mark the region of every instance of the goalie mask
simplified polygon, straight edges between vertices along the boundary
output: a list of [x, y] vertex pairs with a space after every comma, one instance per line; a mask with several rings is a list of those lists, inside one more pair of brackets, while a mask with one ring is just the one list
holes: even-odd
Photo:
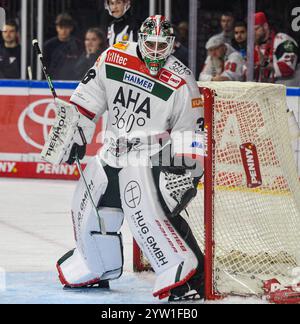
[[130, 8], [131, 6], [131, 1], [129, 0], [106, 0], [104, 1], [105, 5], [105, 9], [108, 10], [108, 11], [110, 15], [111, 16], [117, 19], [121, 18]]
[[171, 54], [173, 50], [175, 38], [173, 29], [169, 21], [167, 21], [165, 17], [160, 15], [148, 17], [142, 25], [138, 37], [138, 43], [140, 51], [148, 69], [151, 75], [156, 76], [160, 70], [165, 64], [168, 58]]

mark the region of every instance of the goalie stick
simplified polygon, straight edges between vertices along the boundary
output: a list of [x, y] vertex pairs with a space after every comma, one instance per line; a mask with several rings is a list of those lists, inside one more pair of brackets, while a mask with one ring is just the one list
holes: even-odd
[[33, 47], [35, 50], [41, 62], [42, 69], [49, 86], [51, 92], [55, 100], [58, 97], [51, 79], [44, 61], [43, 55], [42, 53], [37, 39], [34, 39], [32, 42]]
[[[84, 182], [90, 201], [95, 212], [97, 216], [99, 225], [100, 231], [101, 234], [106, 235], [106, 231], [105, 229], [104, 222], [100, 216], [96, 205], [93, 199], [92, 194], [85, 178], [81, 165], [79, 158], [77, 153], [76, 152], [75, 158], [75, 162], [79, 171], [80, 175], [82, 178]], [[47, 67], [44, 61], [43, 55], [42, 53], [37, 39], [34, 39], [32, 42], [33, 47], [35, 50], [41, 62], [42, 69], [48, 84], [50, 90], [54, 99], [58, 98], [57, 94], [54, 87], [52, 80], [49, 74], [48, 73]], [[78, 130], [84, 144], [86, 144], [86, 140], [82, 130], [79, 126]]]

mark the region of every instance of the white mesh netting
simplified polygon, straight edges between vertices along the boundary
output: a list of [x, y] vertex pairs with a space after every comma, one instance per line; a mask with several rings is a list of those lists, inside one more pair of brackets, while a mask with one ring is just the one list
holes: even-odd
[[[261, 294], [263, 280], [276, 278], [283, 284], [293, 284], [297, 279], [294, 275], [300, 261], [300, 190], [297, 172], [292, 150], [286, 110], [285, 87], [265, 84], [230, 82], [209, 82], [198, 85], [215, 90], [214, 123], [215, 155], [213, 184], [215, 192], [214, 196], [213, 229], [215, 245], [213, 263], [213, 286], [216, 294]], [[204, 212], [203, 191], [200, 187], [198, 195], [188, 209], [189, 215], [188, 220], [201, 247], [204, 251]], [[242, 152], [243, 147], [249, 148], [250, 156]], [[253, 147], [256, 147], [258, 162], [253, 155]]]
[[[213, 272], [212, 276], [213, 288], [216, 295], [236, 294], [241, 295], [263, 295], [263, 281], [276, 278], [284, 285], [300, 283], [300, 189], [296, 166], [294, 159], [288, 125], [285, 87], [279, 85], [235, 82], [203, 82], [198, 85], [215, 90], [214, 122], [215, 158], [213, 167], [214, 203], [213, 221], [214, 255], [212, 262]], [[189, 216], [185, 216], [191, 227], [203, 251], [205, 234], [204, 221], [204, 200], [203, 185], [200, 185], [197, 196], [188, 209]], [[241, 147], [251, 148], [255, 146], [258, 161], [245, 167]], [[141, 270], [150, 266], [140, 252], [134, 254], [141, 263]], [[253, 155], [250, 155], [250, 162], [254, 161]], [[257, 175], [259, 169], [260, 176]]]

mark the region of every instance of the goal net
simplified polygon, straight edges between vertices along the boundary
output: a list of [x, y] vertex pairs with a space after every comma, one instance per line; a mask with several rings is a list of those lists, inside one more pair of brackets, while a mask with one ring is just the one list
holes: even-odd
[[205, 255], [206, 261], [206, 298], [213, 298], [229, 295], [264, 295], [264, 282], [276, 278], [284, 287], [300, 282], [299, 274], [300, 250], [300, 188], [289, 130], [286, 100], [286, 88], [280, 85], [232, 82], [207, 82], [199, 84], [205, 102], [205, 129], [207, 141], [207, 155], [205, 159], [205, 177], [199, 187], [198, 194], [189, 207], [187, 219]]

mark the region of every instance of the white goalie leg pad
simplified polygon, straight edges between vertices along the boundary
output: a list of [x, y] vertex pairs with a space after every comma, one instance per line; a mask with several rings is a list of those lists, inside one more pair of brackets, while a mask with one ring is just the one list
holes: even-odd
[[77, 245], [76, 249], [68, 253], [59, 260], [57, 266], [61, 283], [71, 287], [81, 287], [94, 284], [100, 281], [117, 279], [121, 276], [123, 268], [123, 257], [122, 236], [117, 232], [121, 227], [123, 220], [123, 214], [121, 210], [108, 208], [100, 208], [99, 213], [104, 219], [108, 235], [103, 235], [98, 232], [92, 232], [98, 225], [94, 222], [95, 215], [92, 213], [87, 216], [88, 220], [84, 226], [85, 228], [84, 232], [80, 233], [82, 239], [80, 245], [77, 240]]
[[195, 255], [186, 243], [180, 236], [165, 215], [161, 206], [152, 174], [151, 169], [147, 167], [129, 167], [124, 169], [119, 173], [120, 181], [120, 190], [123, 210], [134, 237], [143, 252], [148, 259], [157, 276], [153, 294], [156, 297], [162, 298], [167, 297], [170, 290], [182, 285], [190, 279], [196, 272], [198, 262]]
[[[102, 235], [99, 230], [99, 221], [90, 201], [87, 192], [83, 179], [80, 179], [73, 198], [72, 211], [76, 249], [68, 253], [62, 258], [58, 262], [57, 266], [61, 282], [65, 285], [73, 287], [79, 287], [98, 282], [100, 280], [109, 280], [118, 278], [122, 274], [123, 262], [122, 236], [119, 232], [124, 218], [122, 210], [115, 208], [99, 208], [99, 214], [104, 223], [107, 235]], [[88, 185], [95, 202], [99, 201], [101, 196], [105, 193], [108, 184], [108, 180], [99, 158], [95, 157], [89, 163], [84, 173]]]

